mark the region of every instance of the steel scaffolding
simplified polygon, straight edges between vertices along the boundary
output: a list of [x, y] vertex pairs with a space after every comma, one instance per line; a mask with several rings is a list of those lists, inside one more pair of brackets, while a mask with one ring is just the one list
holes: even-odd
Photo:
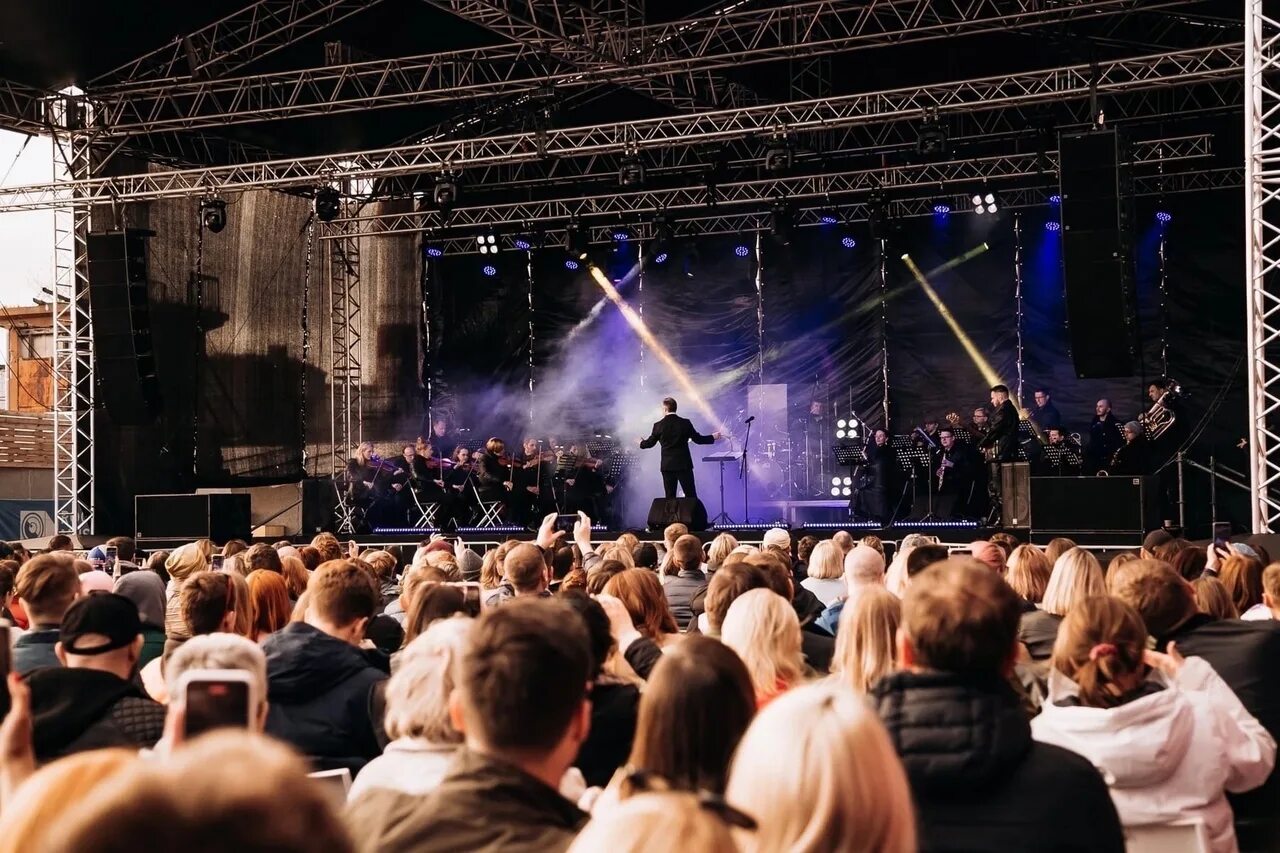
[[[329, 224], [329, 271], [331, 472], [338, 489], [346, 475], [346, 464], [352, 450], [363, 438], [362, 374], [361, 361], [361, 309], [360, 222], [353, 218], [358, 215], [360, 202], [349, 198], [343, 200], [344, 222]], [[355, 529], [354, 507], [343, 500], [339, 506], [338, 529], [340, 533], [353, 533]]]

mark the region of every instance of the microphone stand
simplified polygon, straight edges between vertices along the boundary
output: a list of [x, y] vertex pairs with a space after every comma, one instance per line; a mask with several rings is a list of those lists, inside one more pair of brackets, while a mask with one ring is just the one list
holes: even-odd
[[749, 475], [748, 451], [750, 444], [751, 427], [754, 417], [746, 419], [747, 432], [744, 440], [740, 470], [740, 478], [743, 482], [744, 508], [743, 512], [744, 524], [750, 524], [749, 511], [749, 498], [748, 493]]
[[929, 449], [925, 451], [927, 466], [926, 490], [927, 494], [927, 511], [921, 521], [936, 521], [933, 510], [934, 462], [933, 452], [938, 450], [938, 446], [922, 428], [916, 427], [912, 432], [923, 438]]

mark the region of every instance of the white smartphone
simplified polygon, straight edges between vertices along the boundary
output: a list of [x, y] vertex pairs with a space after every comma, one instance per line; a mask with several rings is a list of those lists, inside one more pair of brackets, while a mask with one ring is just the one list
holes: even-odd
[[262, 699], [251, 675], [243, 670], [193, 670], [183, 674], [176, 687], [177, 698], [181, 701], [184, 709], [184, 736], [189, 738], [217, 728], [249, 728]]

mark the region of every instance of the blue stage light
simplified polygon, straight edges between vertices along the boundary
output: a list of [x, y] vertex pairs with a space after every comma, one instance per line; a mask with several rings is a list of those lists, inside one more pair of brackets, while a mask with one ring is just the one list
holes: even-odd
[[526, 251], [531, 249], [532, 245], [527, 239], [520, 237], [514, 238], [513, 244], [517, 250]]
[[855, 239], [849, 236], [846, 236], [841, 239], [841, 244], [844, 248], [849, 249], [855, 248], [857, 244]]
[[486, 265], [482, 270], [484, 275], [490, 277], [496, 276], [497, 272], [496, 268], [490, 265]]
[[444, 254], [443, 250], [435, 246], [431, 246], [426, 249], [426, 253], [429, 257], [438, 258]]
[[951, 212], [951, 208], [949, 204], [940, 202], [934, 205], [933, 210], [934, 213], [940, 216], [946, 216]]
[[750, 251], [748, 246], [744, 245], [739, 245], [735, 247], [734, 252], [737, 257], [744, 258], [748, 256]]
[[628, 232], [624, 230], [620, 230], [612, 232], [612, 237], [615, 241], [624, 242], [628, 240], [630, 236]]
[[1169, 212], [1161, 210], [1156, 213], [1156, 219], [1162, 224], [1166, 224], [1170, 222], [1173, 216]]
[[654, 263], [658, 264], [662, 264], [667, 261], [669, 256], [667, 252], [660, 252], [654, 259]]
[[576, 260], [572, 259], [567, 259], [564, 263], [566, 269], [571, 271], [575, 271], [579, 269], [579, 264]]
[[1061, 195], [1057, 194], [1054, 194], [1049, 197], [1048, 201], [1052, 204], [1056, 205], [1061, 203]]
[[837, 224], [839, 221], [838, 217], [832, 214], [823, 214], [820, 218], [821, 224]]
[[1061, 226], [1059, 222], [1055, 221], [1049, 221], [1045, 223], [1045, 230], [1051, 232], [1056, 232], [1060, 230]]

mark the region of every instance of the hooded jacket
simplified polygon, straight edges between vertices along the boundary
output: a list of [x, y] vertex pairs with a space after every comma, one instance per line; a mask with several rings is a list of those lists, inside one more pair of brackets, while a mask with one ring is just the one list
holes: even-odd
[[1187, 658], [1173, 683], [1157, 672], [1148, 679], [1148, 693], [1114, 708], [1094, 708], [1077, 704], [1078, 686], [1055, 670], [1050, 673], [1048, 702], [1031, 726], [1037, 741], [1056, 744], [1085, 756], [1102, 772], [1124, 825], [1159, 823], [1182, 819], [1201, 819], [1206, 825], [1214, 853], [1228, 853], [1238, 848], [1231, 813], [1224, 791], [1242, 792], [1262, 784], [1274, 765], [1276, 743], [1204, 659]]
[[1010, 685], [996, 678], [983, 679], [942, 672], [897, 672], [878, 681], [869, 695], [903, 763], [917, 807], [920, 851], [963, 851], [967, 853], [1029, 851], [1121, 853], [1125, 847], [1120, 823], [1101, 776], [1085, 759], [1065, 749], [1033, 741], [1028, 721]]
[[35, 670], [25, 679], [30, 689], [34, 747], [37, 759], [42, 762], [78, 752], [107, 747], [152, 747], [162, 736], [166, 712], [165, 707], [147, 697], [137, 686], [111, 673], [83, 668], [58, 667]]
[[373, 715], [371, 709], [372, 689], [388, 677], [385, 669], [375, 667], [361, 650], [306, 623], [292, 623], [268, 638], [263, 646], [267, 662], [269, 707], [266, 732], [291, 744], [322, 769], [346, 767], [355, 772], [380, 752]]

